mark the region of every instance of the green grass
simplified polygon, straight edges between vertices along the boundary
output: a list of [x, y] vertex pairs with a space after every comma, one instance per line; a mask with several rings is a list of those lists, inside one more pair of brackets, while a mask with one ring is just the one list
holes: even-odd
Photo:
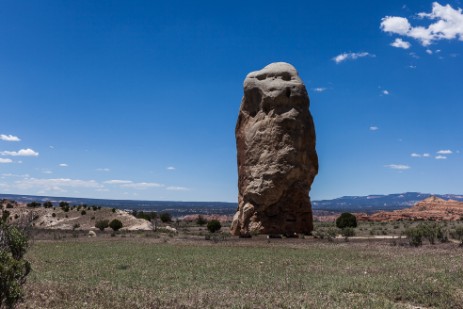
[[426, 246], [419, 248], [401, 247], [378, 243], [325, 243], [299, 239], [289, 242], [283, 239], [267, 243], [263, 240], [238, 241], [226, 241], [215, 244], [204, 241], [193, 243], [174, 239], [166, 243], [158, 239], [125, 238], [100, 240], [71, 240], [48, 242], [36, 242], [26, 255], [34, 268], [25, 287], [26, 297], [20, 308], [220, 308], [411, 308], [410, 305], [441, 308], [463, 308], [463, 249], [453, 244]]

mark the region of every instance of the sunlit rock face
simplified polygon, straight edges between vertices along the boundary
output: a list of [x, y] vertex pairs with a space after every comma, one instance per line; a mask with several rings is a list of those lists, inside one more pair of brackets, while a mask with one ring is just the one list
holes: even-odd
[[238, 209], [233, 219], [231, 230], [232, 235], [248, 235], [252, 233], [279, 234], [309, 233], [313, 230], [312, 213], [309, 192], [313, 181], [318, 171], [318, 159], [315, 147], [316, 142], [314, 124], [309, 109], [309, 98], [305, 87], [295, 68], [288, 63], [278, 62], [269, 65], [259, 71], [249, 73], [244, 82], [244, 96], [242, 100], [235, 132], [237, 145], [238, 173]]

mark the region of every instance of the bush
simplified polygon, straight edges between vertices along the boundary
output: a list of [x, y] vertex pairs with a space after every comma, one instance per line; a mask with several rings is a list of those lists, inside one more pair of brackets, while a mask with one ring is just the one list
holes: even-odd
[[206, 224], [208, 221], [202, 216], [200, 214], [196, 220], [196, 223], [200, 226], [202, 226]]
[[207, 225], [207, 230], [208, 228], [209, 232], [214, 233], [217, 231], [219, 231], [221, 228], [222, 227], [220, 222], [217, 220], [210, 220]]
[[55, 218], [56, 217], [56, 213], [52, 213], [52, 217]]
[[112, 212], [115, 213], [116, 211], [116, 209], [114, 208], [112, 208]]
[[346, 227], [341, 230], [341, 235], [347, 238], [348, 237], [356, 236], [355, 235], [355, 231], [354, 229], [350, 227]]
[[461, 245], [463, 245], [463, 228], [462, 226], [458, 226], [455, 230], [455, 234], [457, 239], [461, 242]]
[[121, 221], [117, 219], [112, 220], [109, 224], [109, 226], [112, 230], [113, 228], [113, 231], [117, 231], [123, 227], [123, 225]]
[[348, 227], [353, 228], [357, 227], [357, 220], [355, 216], [353, 214], [349, 213], [345, 212], [347, 213], [342, 213], [336, 220], [336, 227], [340, 228], [341, 229], [346, 228]]
[[27, 207], [33, 208], [36, 208], [41, 206], [41, 203], [35, 202], [36, 201], [29, 203], [28, 202]]
[[405, 234], [409, 239], [409, 243], [412, 247], [413, 246], [417, 247], [422, 245], [422, 231], [417, 227], [412, 227], [405, 230]]
[[25, 253], [28, 246], [28, 240], [26, 235], [16, 227], [9, 226], [3, 220], [0, 224], [0, 303], [0, 307], [13, 308], [15, 305], [21, 298], [23, 294], [21, 286], [25, 283], [26, 278], [31, 269], [30, 263], [22, 258]]
[[52, 202], [48, 201], [47, 201], [43, 203], [44, 208], [52, 208], [53, 206]]
[[101, 231], [102, 231], [106, 228], [109, 227], [109, 220], [98, 220], [97, 222], [96, 220], [95, 227], [97, 228]]
[[86, 211], [84, 210], [82, 210], [81, 213], [82, 217], [84, 215], [86, 215]]
[[167, 223], [172, 222], [172, 217], [170, 213], [165, 212], [160, 214], [160, 218], [163, 223]]

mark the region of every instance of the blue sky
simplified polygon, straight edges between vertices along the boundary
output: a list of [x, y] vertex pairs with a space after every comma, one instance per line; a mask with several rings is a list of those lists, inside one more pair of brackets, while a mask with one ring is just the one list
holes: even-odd
[[234, 130], [243, 91], [242, 84], [247, 73], [277, 61], [287, 61], [297, 68], [308, 89], [316, 130], [320, 170], [311, 190], [312, 199], [334, 198], [345, 195], [383, 194], [410, 191], [433, 193], [463, 193], [463, 106], [462, 102], [463, 68], [463, 18], [461, 1], [438, 2], [424, 1], [323, 1], [232, 1], [228, 2], [208, 1], [36, 1], [6, 0], [0, 4], [0, 193], [126, 199], [218, 201], [237, 201], [237, 174]]

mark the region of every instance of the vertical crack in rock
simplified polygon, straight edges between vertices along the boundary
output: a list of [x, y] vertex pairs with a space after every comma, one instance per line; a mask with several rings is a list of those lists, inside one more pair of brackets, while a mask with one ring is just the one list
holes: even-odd
[[249, 73], [244, 82], [244, 96], [242, 100], [235, 132], [236, 136], [238, 167], [238, 208], [232, 222], [231, 234], [245, 236], [251, 233], [278, 234], [292, 235], [296, 233], [309, 234], [313, 228], [312, 213], [309, 192], [313, 181], [318, 171], [318, 158], [315, 148], [316, 140], [313, 120], [309, 110], [309, 98], [305, 87], [295, 68], [288, 63], [278, 62], [269, 65], [259, 71]]

